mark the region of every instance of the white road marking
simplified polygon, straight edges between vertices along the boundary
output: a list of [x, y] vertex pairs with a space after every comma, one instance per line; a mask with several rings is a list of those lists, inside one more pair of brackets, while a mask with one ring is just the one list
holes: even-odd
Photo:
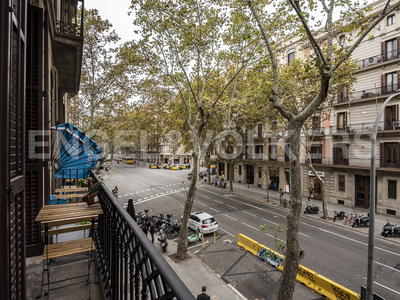
[[220, 229], [226, 233], [234, 237], [236, 237], [234, 235], [225, 230], [220, 227], [218, 228]]
[[209, 199], [209, 197], [204, 195], [201, 195], [201, 196]]
[[[400, 295], [400, 292], [397, 291], [390, 288], [379, 283], [375, 281], [374, 280], [374, 284], [376, 284], [385, 288], [391, 291]], [[366, 280], [368, 279], [366, 277], [361, 277]]]
[[258, 217], [256, 215], [249, 213], [245, 211], [242, 211], [245, 213], [250, 215], [254, 217]]
[[279, 224], [265, 219], [263, 218], [261, 219], [267, 222], [269, 222], [275, 225], [279, 226]]
[[309, 236], [300, 232], [299, 233], [299, 234], [305, 236], [305, 237], [309, 237]]
[[201, 250], [196, 250], [194, 253], [194, 254], [200, 251]]
[[147, 189], [148, 192], [150, 189]]
[[160, 195], [158, 194], [154, 195], [156, 196]]
[[193, 201], [201, 205], [206, 206], [208, 206], [198, 201]]
[[151, 195], [150, 195], [151, 198], [155, 196]]
[[146, 190], [141, 190], [141, 192], [144, 192]]
[[[202, 246], [202, 243], [201, 243], [197, 245], [194, 245], [194, 246], [187, 248], [189, 249], [200, 246]], [[209, 241], [205, 241], [204, 244], [209, 243]]]
[[[351, 238], [335, 233], [309, 224], [307, 223], [301, 222], [299, 222], [303, 224], [311, 227], [322, 231], [334, 235], [341, 237], [345, 239], [347, 239], [360, 244], [368, 246], [368, 244]], [[375, 249], [377, 249], [394, 255], [399, 256], [400, 256], [400, 254], [378, 247], [375, 246]]]
[[138, 201], [141, 201], [143, 199], [138, 199]]
[[165, 193], [161, 192], [161, 195]]
[[241, 223], [243, 224], [258, 231], [260, 230], [256, 228], [243, 222]]
[[223, 202], [216, 200], [213, 201], [223, 204]]
[[375, 263], [386, 267], [397, 272], [400, 272], [400, 270], [394, 268], [383, 264], [376, 261], [374, 261]]
[[223, 242], [227, 242], [232, 243], [232, 241], [228, 239], [223, 241]]
[[268, 233], [264, 233], [267, 235], [273, 238], [274, 238], [274, 236]]
[[128, 194], [123, 195], [126, 196], [128, 196]]
[[219, 211], [211, 207], [209, 207], [210, 209], [215, 211], [218, 212], [219, 212]]
[[139, 193], [139, 191], [135, 192], [138, 193]]
[[226, 214], [222, 214], [224, 215], [236, 221], [238, 220]]
[[120, 195], [117, 197], [121, 198], [123, 196]]
[[143, 198], [146, 199], [148, 199], [148, 197]]
[[226, 205], [232, 208], [237, 209], [237, 208], [228, 204]]
[[177, 184], [172, 184], [175, 185]]
[[130, 193], [132, 195], [135, 193]]

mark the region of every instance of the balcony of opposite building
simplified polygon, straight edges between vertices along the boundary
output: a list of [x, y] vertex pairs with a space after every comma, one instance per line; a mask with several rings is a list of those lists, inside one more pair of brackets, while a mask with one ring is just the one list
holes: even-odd
[[78, 93], [80, 80], [82, 61], [82, 55], [84, 35], [83, 33], [84, 9], [84, 0], [48, 0], [49, 6], [53, 5], [54, 14], [49, 18], [52, 23], [52, 28], [55, 28], [53, 36], [52, 46], [54, 62], [58, 72], [59, 84], [63, 92], [74, 94]]

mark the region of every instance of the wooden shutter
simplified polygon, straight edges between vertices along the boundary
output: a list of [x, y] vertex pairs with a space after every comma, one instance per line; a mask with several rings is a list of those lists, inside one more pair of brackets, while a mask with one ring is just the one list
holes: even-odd
[[381, 77], [381, 94], [385, 94], [386, 92], [386, 74], [382, 74]]
[[386, 59], [386, 42], [382, 42], [381, 45], [381, 54], [384, 62]]
[[400, 44], [399, 45], [400, 42], [400, 36], [396, 38], [396, 42], [397, 52], [397, 57], [400, 57], [400, 48], [399, 50], [400, 46], [399, 48]]

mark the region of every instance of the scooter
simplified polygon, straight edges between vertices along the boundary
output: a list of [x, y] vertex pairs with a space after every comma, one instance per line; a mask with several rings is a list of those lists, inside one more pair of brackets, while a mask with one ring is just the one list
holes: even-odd
[[333, 222], [337, 221], [336, 220], [336, 219], [341, 220], [343, 220], [345, 216], [345, 212], [343, 211], [337, 212], [339, 211], [334, 211], [334, 215]]
[[165, 235], [162, 235], [156, 239], [159, 241], [160, 241], [160, 245], [163, 250], [164, 254], [166, 252], [166, 248], [168, 245], [167, 239]]
[[309, 199], [306, 203], [306, 208], [305, 206], [304, 214], [315, 214], [319, 213], [319, 207], [314, 204], [313, 205]]
[[352, 224], [352, 227], [358, 226], [362, 226], [367, 227], [369, 226], [369, 214], [368, 212], [367, 216], [364, 216], [356, 214], [354, 220]]
[[396, 237], [396, 236], [400, 236], [400, 227], [395, 227], [398, 225], [394, 224], [395, 225], [390, 224], [389, 219], [386, 224], [383, 228], [381, 235], [385, 237], [389, 237], [387, 236], [389, 235], [393, 236], [392, 235]]
[[222, 189], [225, 189], [227, 185], [227, 182], [223, 182], [221, 186]]
[[116, 199], [117, 197], [118, 199], [118, 193], [114, 191], [112, 192]]
[[168, 239], [170, 239], [172, 236], [173, 235], [180, 232], [181, 224], [178, 224], [176, 219], [166, 230], [166, 232], [165, 230]]
[[201, 238], [201, 234], [198, 228], [196, 228], [194, 233], [188, 236], [188, 243], [195, 242], [195, 241], [199, 241], [203, 238]]

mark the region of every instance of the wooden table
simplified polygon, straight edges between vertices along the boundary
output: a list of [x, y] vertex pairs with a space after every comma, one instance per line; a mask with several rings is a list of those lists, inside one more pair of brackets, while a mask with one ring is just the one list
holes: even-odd
[[74, 223], [86, 221], [90, 221], [93, 216], [97, 216], [103, 213], [103, 212], [99, 203], [89, 206], [83, 202], [81, 203], [68, 204], [50, 205], [44, 205], [41, 209], [35, 220], [35, 221], [43, 223], [41, 224], [47, 223], [51, 226], [55, 226]]

